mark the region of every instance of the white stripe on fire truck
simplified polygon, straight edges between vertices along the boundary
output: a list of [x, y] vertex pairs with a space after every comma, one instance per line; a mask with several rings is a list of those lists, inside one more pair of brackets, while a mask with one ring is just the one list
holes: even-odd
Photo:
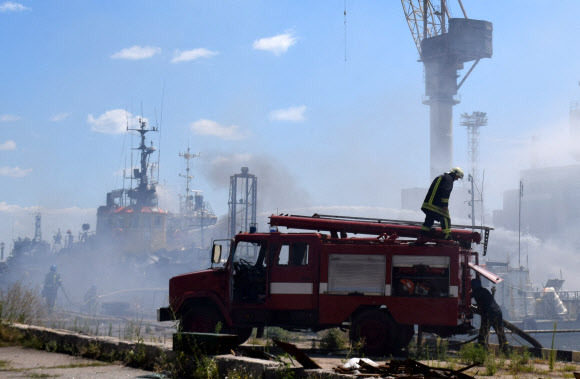
[[327, 292], [328, 283], [320, 283], [319, 286], [319, 294], [323, 294]]
[[277, 282], [272, 282], [270, 286], [270, 293], [273, 294], [313, 294], [313, 283], [299, 283]]
[[450, 286], [449, 289], [449, 293], [450, 297], [458, 297], [458, 286]]

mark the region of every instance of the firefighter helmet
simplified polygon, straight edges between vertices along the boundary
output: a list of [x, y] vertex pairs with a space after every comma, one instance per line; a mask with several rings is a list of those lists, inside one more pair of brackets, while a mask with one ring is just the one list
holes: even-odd
[[415, 287], [414, 282], [408, 279], [401, 279], [400, 281], [403, 292], [404, 292], [409, 295], [412, 295], [415, 291]]
[[453, 167], [449, 172], [450, 174], [454, 174], [457, 177], [463, 180], [464, 174], [461, 168], [457, 167]]
[[50, 272], [51, 271], [55, 272], [57, 270], [57, 266], [56, 265], [52, 265], [50, 268]]

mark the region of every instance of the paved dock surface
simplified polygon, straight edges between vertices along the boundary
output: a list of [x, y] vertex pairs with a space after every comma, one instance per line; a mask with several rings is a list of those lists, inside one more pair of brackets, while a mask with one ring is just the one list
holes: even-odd
[[153, 378], [158, 377], [154, 372], [131, 368], [118, 363], [110, 363], [57, 353], [24, 348], [20, 346], [10, 346], [8, 347], [0, 347], [0, 378], [7, 378], [53, 377], [74, 378]]

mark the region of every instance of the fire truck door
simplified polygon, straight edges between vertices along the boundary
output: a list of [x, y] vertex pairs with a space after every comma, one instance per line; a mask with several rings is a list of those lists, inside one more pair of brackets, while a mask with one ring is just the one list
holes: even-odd
[[269, 279], [269, 289], [268, 308], [280, 311], [279, 317], [289, 317], [293, 323], [308, 323], [313, 321], [317, 318], [318, 293], [319, 289], [318, 282], [318, 252], [320, 248], [320, 242], [315, 236], [282, 235], [271, 261], [271, 267]]

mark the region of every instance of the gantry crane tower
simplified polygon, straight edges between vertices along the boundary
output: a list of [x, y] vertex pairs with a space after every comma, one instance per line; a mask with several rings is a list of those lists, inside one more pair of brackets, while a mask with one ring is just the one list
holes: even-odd
[[[433, 5], [433, 1], [427, 0], [401, 0], [405, 15], [420, 57], [425, 69], [425, 99], [423, 103], [430, 106], [430, 174], [433, 178], [453, 166], [452, 141], [452, 107], [460, 101], [454, 97], [459, 89], [482, 58], [490, 58], [492, 54], [492, 24], [487, 21], [468, 19], [466, 12], [461, 0], [457, 0], [462, 11], [464, 18], [451, 18], [447, 0], [441, 0], [438, 7]], [[463, 69], [464, 62], [475, 61], [458, 84], [458, 70]]]
[[190, 173], [190, 160], [196, 157], [200, 157], [200, 154], [196, 154], [190, 153], [190, 148], [188, 147], [186, 152], [182, 153], [179, 153], [179, 156], [184, 158], [186, 162], [186, 174], [179, 174], [180, 177], [184, 177], [186, 180], [186, 186], [185, 195], [180, 195], [180, 214], [189, 214], [193, 213], [194, 209], [194, 199], [190, 192], [190, 182], [193, 177]]

